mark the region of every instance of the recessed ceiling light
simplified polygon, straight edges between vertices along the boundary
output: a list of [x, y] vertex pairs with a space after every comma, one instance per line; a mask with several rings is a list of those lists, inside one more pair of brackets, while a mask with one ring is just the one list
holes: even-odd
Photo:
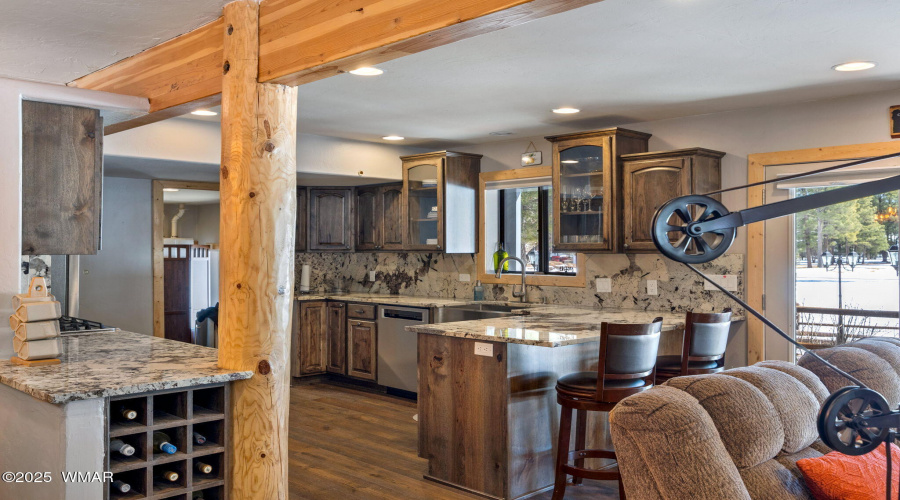
[[560, 114], [572, 114], [580, 112], [580, 109], [568, 107], [560, 107], [562, 108], [558, 108], [551, 110], [555, 113]]
[[575, 164], [580, 162], [577, 160], [561, 160], [561, 163], [568, 164]]
[[191, 114], [199, 116], [216, 116], [218, 113], [214, 111], [208, 110], [196, 110], [191, 112]]
[[864, 61], [854, 61], [850, 62], [844, 63], [831, 67], [836, 71], [847, 72], [858, 71], [870, 69], [876, 66], [876, 62]]
[[383, 138], [384, 140], [393, 141], [400, 141], [405, 139], [404, 137], [395, 135], [390, 135], [388, 136], [384, 136]]
[[375, 76], [383, 74], [383, 70], [373, 67], [363, 67], [352, 70], [350, 70], [349, 73], [360, 76]]
[[180, 190], [177, 188], [163, 188], [163, 191], [166, 192], [177, 192]]

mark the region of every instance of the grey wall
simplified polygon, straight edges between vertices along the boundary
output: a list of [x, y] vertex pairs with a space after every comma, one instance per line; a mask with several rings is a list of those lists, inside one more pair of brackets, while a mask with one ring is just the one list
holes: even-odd
[[[200, 205], [185, 205], [185, 212], [178, 222], [178, 238], [192, 238], [200, 245], [219, 244], [219, 203]], [[179, 211], [179, 204], [164, 204], [165, 223], [163, 230], [164, 237], [171, 237], [171, 218]]]
[[81, 257], [80, 307], [79, 316], [138, 333], [152, 334], [152, 253], [151, 180], [112, 178], [104, 179], [103, 222], [102, 249], [97, 255]]

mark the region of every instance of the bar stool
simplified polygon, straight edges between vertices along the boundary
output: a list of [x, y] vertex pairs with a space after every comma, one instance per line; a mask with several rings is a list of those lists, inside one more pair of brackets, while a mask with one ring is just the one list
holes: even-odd
[[[596, 449], [585, 449], [587, 417], [587, 411], [608, 412], [620, 401], [626, 397], [643, 391], [653, 386], [655, 377], [655, 365], [660, 337], [662, 318], [657, 318], [648, 324], [601, 323], [598, 371], [573, 373], [559, 378], [556, 386], [558, 403], [562, 406], [559, 429], [555, 484], [552, 499], [560, 500], [564, 497], [567, 475], [573, 475], [573, 484], [580, 484], [584, 478], [598, 480], [619, 480], [620, 500], [625, 498], [618, 468], [588, 469], [584, 467], [584, 458], [597, 458], [616, 459], [615, 451]], [[577, 411], [576, 434], [576, 451], [569, 450], [573, 409]], [[574, 460], [574, 466], [568, 464], [570, 460]]]
[[724, 355], [731, 323], [732, 310], [728, 308], [721, 313], [696, 313], [689, 311], [686, 315], [682, 354], [674, 355], [658, 356], [656, 364], [657, 368], [656, 383], [660, 384], [669, 379], [678, 376], [714, 373], [724, 371]]

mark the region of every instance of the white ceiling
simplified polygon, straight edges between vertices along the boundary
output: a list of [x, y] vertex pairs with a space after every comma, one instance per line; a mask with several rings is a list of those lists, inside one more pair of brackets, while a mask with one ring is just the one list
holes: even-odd
[[[496, 131], [513, 131], [519, 136], [542, 135], [781, 103], [813, 100], [900, 88], [900, 55], [896, 47], [896, 22], [900, 17], [900, 3], [896, 0], [795, 0], [765, 1], [729, 0], [608, 0], [592, 5], [378, 65], [386, 72], [377, 78], [342, 75], [299, 87], [299, 123], [301, 132], [375, 141], [390, 133], [405, 136], [409, 145], [447, 146], [511, 139], [488, 135]], [[875, 69], [857, 73], [838, 73], [830, 67], [849, 60], [873, 60], [879, 63]], [[578, 115], [553, 115], [550, 110], [563, 105], [581, 108]]]
[[175, 203], [189, 205], [195, 205], [218, 204], [220, 200], [220, 194], [218, 190], [205, 190], [181, 189], [175, 192], [163, 191], [163, 200], [165, 204], [171, 204]]
[[53, 83], [65, 83], [182, 34], [219, 17], [223, 6], [231, 0], [4, 0], [2, 4], [2, 21], [0, 25], [0, 76]]

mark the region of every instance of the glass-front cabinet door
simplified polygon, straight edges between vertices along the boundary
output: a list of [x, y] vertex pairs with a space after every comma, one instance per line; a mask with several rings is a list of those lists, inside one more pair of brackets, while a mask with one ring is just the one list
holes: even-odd
[[554, 246], [559, 249], [596, 250], [607, 250], [612, 248], [610, 225], [614, 223], [611, 203], [612, 167], [610, 137], [598, 137], [600, 138], [582, 139], [554, 143], [554, 166], [553, 185], [554, 205], [558, 220], [554, 227]]
[[405, 248], [415, 250], [441, 250], [443, 246], [443, 200], [441, 158], [430, 159], [426, 162], [408, 163], [404, 165], [405, 203], [404, 209], [406, 222]]

